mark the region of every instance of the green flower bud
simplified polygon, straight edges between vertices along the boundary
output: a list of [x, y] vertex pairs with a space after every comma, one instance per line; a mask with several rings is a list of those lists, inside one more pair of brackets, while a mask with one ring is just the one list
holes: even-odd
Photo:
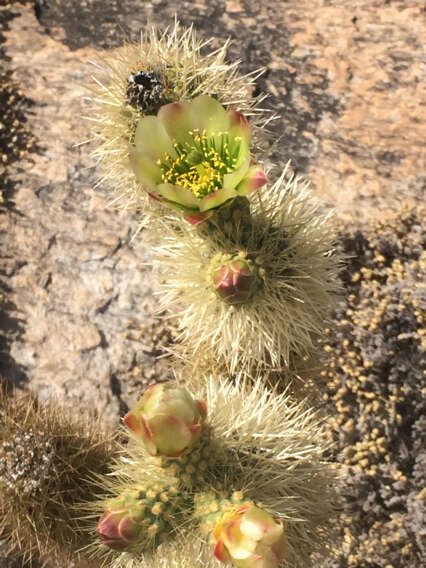
[[200, 437], [204, 420], [206, 415], [206, 407], [205, 403], [195, 400], [186, 389], [171, 383], [159, 383], [149, 386], [135, 407], [124, 418], [125, 425], [143, 440], [148, 451], [152, 455], [161, 455], [171, 457], [178, 457], [194, 446]]

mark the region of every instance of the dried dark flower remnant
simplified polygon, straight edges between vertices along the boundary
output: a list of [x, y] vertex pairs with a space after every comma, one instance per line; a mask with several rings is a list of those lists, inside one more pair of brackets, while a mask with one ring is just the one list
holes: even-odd
[[107, 471], [109, 462], [114, 452], [112, 435], [103, 431], [98, 420], [90, 420], [58, 406], [39, 404], [31, 394], [14, 392], [8, 395], [0, 391], [0, 538], [5, 544], [7, 552], [22, 556], [24, 563], [36, 557], [53, 565], [68, 566], [83, 559], [78, 552], [89, 540], [84, 521], [78, 520], [81, 515], [80, 504], [93, 498], [93, 476]]
[[327, 400], [333, 408], [334, 417], [330, 422], [337, 452], [336, 457], [348, 467], [345, 498], [346, 508], [341, 520], [345, 543], [333, 567], [357, 567], [364, 566], [418, 568], [426, 554], [426, 535], [424, 529], [426, 522], [426, 439], [425, 324], [426, 286], [424, 280], [426, 257], [425, 209], [402, 207], [396, 215], [343, 238], [343, 247], [350, 260], [344, 276], [347, 295], [335, 311], [336, 328], [327, 332], [324, 348], [331, 356], [324, 374], [328, 382]]
[[161, 74], [151, 71], [140, 71], [130, 75], [127, 86], [125, 102], [135, 108], [142, 114], [156, 114], [159, 108], [166, 103], [165, 96], [164, 87]]

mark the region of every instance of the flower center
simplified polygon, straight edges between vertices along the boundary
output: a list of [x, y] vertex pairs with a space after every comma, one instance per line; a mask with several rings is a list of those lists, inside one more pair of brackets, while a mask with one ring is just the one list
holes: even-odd
[[202, 198], [222, 188], [224, 175], [235, 170], [240, 150], [242, 137], [234, 137], [230, 140], [229, 133], [213, 133], [207, 137], [205, 130], [201, 133], [198, 129], [188, 132], [192, 139], [190, 142], [181, 143], [175, 142], [174, 147], [177, 154], [177, 158], [172, 158], [166, 153], [163, 159], [158, 160], [157, 164], [162, 168], [162, 182], [180, 186], [190, 190], [197, 198]]

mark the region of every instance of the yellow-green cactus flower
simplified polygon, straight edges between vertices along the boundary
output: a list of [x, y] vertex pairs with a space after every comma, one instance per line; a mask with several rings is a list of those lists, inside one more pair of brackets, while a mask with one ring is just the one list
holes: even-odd
[[195, 400], [186, 389], [171, 383], [158, 383], [149, 386], [134, 408], [123, 418], [126, 426], [142, 439], [148, 452], [152, 455], [159, 455], [171, 457], [178, 457], [194, 446], [201, 434], [202, 427], [206, 414], [206, 407], [205, 403]]
[[212, 534], [216, 540], [216, 545], [214, 553], [217, 559], [224, 563], [231, 563], [238, 568], [278, 568], [284, 558], [285, 548], [285, 540], [283, 523], [275, 519], [267, 512], [252, 504], [248, 504], [236, 508], [226, 513], [221, 517]]
[[262, 168], [251, 163], [249, 149], [251, 130], [246, 118], [240, 113], [235, 111], [226, 111], [218, 101], [208, 95], [201, 95], [188, 102], [171, 103], [160, 108], [157, 116], [146, 116], [141, 118], [136, 129], [134, 144], [130, 154], [132, 166], [137, 180], [148, 192], [152, 197], [160, 200], [179, 210], [183, 210], [185, 218], [192, 224], [197, 224], [211, 215], [213, 211], [238, 195], [247, 195], [265, 184], [267, 180]]

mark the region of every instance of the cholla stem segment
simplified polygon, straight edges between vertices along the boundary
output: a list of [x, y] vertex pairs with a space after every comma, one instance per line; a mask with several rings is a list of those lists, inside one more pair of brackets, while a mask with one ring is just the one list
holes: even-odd
[[[278, 368], [294, 373], [301, 361], [316, 354], [317, 337], [322, 333], [325, 318], [339, 291], [338, 274], [341, 262], [333, 247], [333, 228], [328, 215], [320, 211], [320, 204], [314, 201], [306, 182], [292, 175], [288, 167], [270, 188], [260, 190], [248, 199], [240, 196], [234, 203], [220, 210], [196, 230], [183, 224], [172, 224], [167, 220], [151, 224], [150, 233], [145, 236], [151, 240], [155, 268], [161, 277], [160, 290], [160, 307], [177, 320], [181, 333], [181, 348], [188, 357], [206, 357], [211, 361], [221, 360], [233, 372], [258, 368]], [[232, 303], [233, 291], [229, 295], [231, 301], [224, 301], [225, 292], [217, 294], [215, 283], [219, 275], [213, 273], [222, 257], [232, 259], [241, 254], [253, 262], [253, 286], [247, 301]], [[221, 274], [230, 281], [234, 276]]]
[[[111, 474], [99, 478], [98, 486], [106, 494], [91, 509], [101, 537], [91, 548], [94, 555], [103, 558], [108, 567], [158, 568], [164, 558], [181, 558], [182, 565], [171, 561], [171, 568], [215, 567], [214, 550], [222, 558], [229, 558], [236, 568], [240, 566], [236, 549], [237, 543], [245, 534], [249, 541], [247, 555], [264, 554], [274, 568], [280, 565], [277, 561], [283, 553], [287, 568], [305, 568], [309, 566], [311, 552], [320, 551], [327, 536], [328, 524], [333, 514], [331, 479], [335, 473], [321, 457], [328, 446], [323, 428], [313, 412], [302, 403], [293, 401], [287, 393], [272, 393], [263, 386], [264, 378], [259, 376], [252, 386], [247, 376], [239, 375], [233, 385], [226, 377], [214, 376], [194, 377], [193, 383], [188, 385], [195, 399], [204, 399], [209, 410], [201, 438], [188, 452], [177, 458], [150, 456], [140, 438], [132, 434]], [[272, 549], [252, 532], [246, 534], [246, 524], [253, 522], [268, 528], [276, 541]], [[229, 541], [221, 533], [230, 521], [229, 514], [235, 513], [238, 528]], [[199, 552], [200, 565], [190, 557], [191, 541], [201, 541]], [[188, 557], [177, 551], [187, 545]], [[286, 542], [285, 551], [283, 543], [284, 520]]]
[[[226, 377], [197, 375], [196, 395], [207, 402], [208, 416], [203, 405], [179, 388], [154, 387], [124, 419], [132, 437], [110, 475], [98, 477], [102, 494], [91, 510], [96, 519], [99, 539], [92, 549], [111, 568], [159, 568], [167, 557], [168, 567], [193, 568], [195, 559], [205, 568], [216, 566], [203, 526], [215, 541], [215, 558], [241, 568], [278, 568], [283, 559], [287, 568], [306, 568], [327, 539], [327, 524], [333, 514], [330, 466], [323, 461], [325, 444], [322, 427], [312, 411], [288, 396], [264, 389], [264, 369], [297, 371], [296, 361], [311, 357], [336, 288], [337, 259], [330, 244], [330, 228], [311, 201], [304, 182], [285, 171], [265, 193], [256, 191], [268, 182], [261, 163], [255, 164], [259, 126], [268, 122], [260, 118], [249, 96], [253, 82], [237, 75], [235, 68], [224, 63], [225, 48], [204, 58], [192, 30], [181, 33], [177, 24], [168, 37], [152, 32], [147, 42], [123, 49], [107, 66], [105, 79], [97, 82], [99, 93], [93, 97], [95, 134], [101, 148], [94, 154], [104, 168], [104, 180], [113, 183], [125, 208], [143, 209], [154, 241], [154, 258], [166, 279], [162, 306], [179, 318], [185, 349], [199, 361], [203, 356], [211, 369], [216, 363], [228, 365], [234, 384]], [[186, 545], [193, 556], [180, 552]], [[256, 150], [251, 153], [252, 131]], [[243, 115], [252, 115], [251, 126]]]

